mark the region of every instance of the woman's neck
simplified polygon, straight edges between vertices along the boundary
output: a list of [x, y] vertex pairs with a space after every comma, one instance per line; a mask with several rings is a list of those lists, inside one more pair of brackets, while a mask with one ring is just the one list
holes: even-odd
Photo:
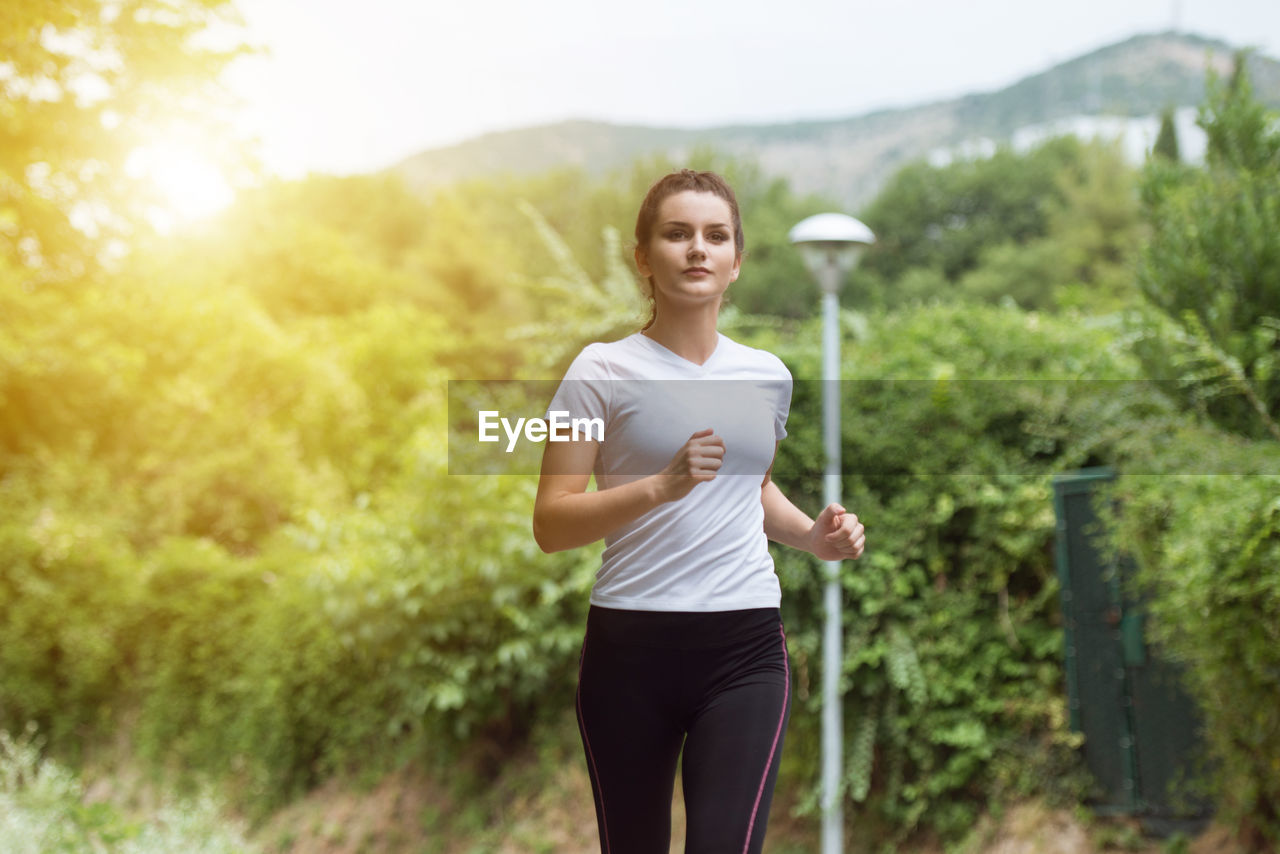
[[705, 363], [715, 350], [718, 342], [717, 322], [719, 305], [714, 305], [705, 310], [693, 312], [682, 312], [675, 315], [658, 312], [653, 324], [642, 332], [680, 357], [699, 365]]

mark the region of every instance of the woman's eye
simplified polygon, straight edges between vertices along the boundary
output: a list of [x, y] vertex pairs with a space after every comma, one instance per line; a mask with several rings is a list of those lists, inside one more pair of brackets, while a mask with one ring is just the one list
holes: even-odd
[[684, 238], [685, 234], [682, 230], [675, 230], [668, 232], [668, 239], [679, 240]]
[[728, 235], [722, 232], [715, 232], [710, 235], [710, 239], [717, 242], [722, 242], [728, 239]]

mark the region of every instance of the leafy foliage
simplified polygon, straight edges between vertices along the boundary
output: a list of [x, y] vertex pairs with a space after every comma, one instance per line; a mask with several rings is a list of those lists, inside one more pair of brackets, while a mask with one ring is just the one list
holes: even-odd
[[1231, 433], [1280, 439], [1280, 372], [1276, 371], [1280, 342], [1280, 136], [1271, 113], [1254, 100], [1241, 64], [1229, 86], [1211, 78], [1209, 98], [1199, 118], [1210, 139], [1204, 169], [1153, 160], [1148, 166], [1143, 187], [1145, 210], [1153, 232], [1144, 252], [1140, 280], [1143, 294], [1158, 318], [1147, 322], [1141, 332], [1137, 349], [1154, 376], [1181, 379], [1180, 401], [1197, 409]]
[[149, 201], [146, 189], [122, 168], [129, 154], [163, 123], [180, 116], [195, 126], [208, 127], [208, 117], [189, 105], [192, 93], [202, 93], [207, 111], [217, 71], [240, 51], [213, 48], [195, 38], [213, 23], [235, 21], [229, 0], [148, 0], [126, 3], [109, 0], [10, 2], [0, 23], [0, 90], [3, 94], [0, 170], [0, 259], [47, 281], [93, 269], [104, 239], [129, 234], [141, 221]]
[[10, 854], [164, 854], [175, 851], [197, 851], [206, 854], [247, 854], [254, 850], [237, 830], [227, 825], [219, 816], [216, 803], [206, 796], [199, 799], [169, 803], [144, 820], [134, 820], [109, 803], [85, 803], [83, 786], [69, 770], [42, 756], [35, 740], [29, 732], [16, 739], [0, 730], [0, 848]]
[[1181, 161], [1180, 150], [1175, 121], [1175, 111], [1171, 108], [1167, 108], [1161, 112], [1160, 127], [1152, 151], [1152, 156], [1161, 157], [1170, 162], [1175, 163]]
[[[453, 361], [478, 364], [477, 352], [498, 356], [488, 370], [501, 377], [510, 342], [484, 342], [445, 322], [457, 296], [434, 275], [451, 249], [417, 237], [412, 222], [474, 240], [469, 220], [451, 221], [447, 206], [428, 209], [379, 179], [320, 180], [266, 189], [221, 223], [151, 256], [126, 276], [88, 281], [77, 291], [4, 287], [0, 294], [12, 323], [0, 336], [0, 390], [7, 400], [0, 428], [0, 488], [7, 511], [0, 530], [0, 719], [10, 728], [35, 720], [63, 751], [128, 720], [143, 752], [238, 780], [241, 795], [263, 810], [342, 767], [377, 767], [403, 755], [441, 758], [466, 744], [488, 741], [495, 756], [522, 740], [545, 712], [565, 706], [590, 576], [591, 553], [542, 556], [528, 534], [531, 478], [449, 476], [444, 436], [446, 367]], [[362, 194], [386, 225], [343, 221], [323, 199]], [[508, 305], [489, 303], [474, 321], [480, 329], [509, 327]], [[491, 281], [498, 274], [479, 266], [471, 274]]]
[[1059, 173], [1078, 159], [1082, 144], [1068, 137], [1048, 143], [1026, 158], [1004, 148], [991, 157], [958, 161], [940, 168], [921, 161], [900, 170], [862, 216], [877, 235], [877, 242], [867, 253], [861, 268], [888, 281], [915, 267], [934, 269], [951, 281], [977, 266], [983, 249], [1007, 240], [1022, 242], [1046, 232], [1044, 201], [1056, 194]]
[[[17, 730], [34, 720], [63, 757], [123, 726], [144, 754], [231, 781], [242, 804], [262, 811], [340, 770], [376, 771], [398, 761], [445, 762], [465, 752], [489, 768], [568, 706], [595, 551], [542, 556], [529, 536], [530, 476], [451, 476], [445, 430], [449, 379], [550, 379], [586, 341], [622, 335], [643, 321], [627, 245], [635, 201], [668, 163], [648, 160], [602, 183], [577, 172], [450, 186], [424, 201], [387, 177], [321, 178], [265, 185], [209, 226], [158, 245], [141, 241], [118, 272], [77, 275], [54, 258], [60, 225], [16, 219], [41, 237], [41, 254], [0, 259], [0, 727]], [[1082, 784], [1064, 714], [1048, 474], [1057, 469], [1104, 462], [1166, 468], [1272, 459], [1245, 388], [1272, 418], [1273, 293], [1274, 133], [1247, 101], [1220, 92], [1221, 106], [1207, 112], [1214, 154], [1208, 170], [1153, 165], [1145, 189], [1154, 232], [1143, 285], [1167, 316], [1157, 334], [1136, 336], [1142, 358], [1173, 366], [1198, 408], [1248, 437], [1216, 435], [1155, 394], [1116, 395], [1094, 381], [1137, 374], [1114, 317], [1080, 315], [1131, 299], [1130, 262], [1141, 227], [1131, 176], [1112, 151], [1062, 140], [1029, 154], [904, 172], [867, 215], [883, 240], [855, 281], [863, 301], [904, 309], [845, 315], [845, 497], [869, 525], [873, 550], [839, 576], [850, 608], [842, 673], [847, 731], [846, 796], [862, 824], [889, 841], [922, 829], [954, 839], [985, 804], [1037, 792], [1070, 799]], [[1274, 730], [1262, 716], [1274, 694], [1274, 509], [1264, 480], [1180, 489], [1170, 478], [1132, 496], [1119, 540], [1177, 580], [1156, 606], [1167, 646], [1195, 664], [1198, 697], [1216, 703], [1231, 684], [1247, 696], [1220, 715], [1224, 799], [1263, 834], [1272, 833]], [[801, 507], [817, 509], [821, 454], [811, 285], [784, 241], [787, 227], [820, 207], [749, 167], [698, 151], [693, 164], [728, 173], [747, 217], [748, 262], [722, 320], [730, 334], [782, 354], [800, 381], [775, 475]], [[798, 691], [783, 783], [815, 793], [820, 579], [806, 556], [778, 551]], [[70, 287], [31, 287], [32, 269], [58, 274]], [[1201, 502], [1220, 507], [1200, 540]], [[512, 405], [541, 407], [512, 384]]]
[[[1071, 801], [1084, 787], [1065, 713], [1057, 580], [1052, 564], [1053, 523], [1049, 473], [1110, 454], [1110, 440], [1089, 423], [1108, 387], [1086, 381], [1130, 375], [1135, 368], [1116, 347], [1113, 331], [1007, 309], [938, 306], [847, 321], [855, 337], [844, 346], [844, 504], [867, 522], [871, 546], [861, 560], [841, 567], [845, 606], [845, 658], [842, 666], [848, 751], [845, 784], [858, 826], [875, 828], [876, 837], [899, 840], [922, 828], [952, 839], [966, 830], [986, 803], [1036, 792]], [[781, 549], [775, 555], [785, 590], [784, 604], [803, 713], [793, 716], [787, 760], [791, 773], [816, 786], [818, 699], [816, 685], [823, 617], [822, 578], [805, 556]], [[788, 437], [774, 471], [789, 496], [812, 511], [819, 506], [821, 458], [819, 383], [797, 382]], [[814, 377], [818, 369], [817, 336], [802, 331], [773, 344], [798, 378]]]
[[[1141, 284], [1152, 314], [1139, 328], [1134, 347], [1151, 376], [1170, 379], [1171, 398], [1199, 418], [1201, 424], [1181, 432], [1172, 447], [1133, 449], [1159, 477], [1123, 479], [1117, 490], [1125, 508], [1115, 523], [1114, 543], [1138, 559], [1138, 583], [1148, 593], [1155, 635], [1170, 655], [1185, 663], [1188, 683], [1206, 721], [1205, 734], [1217, 762], [1215, 787], [1221, 818], [1235, 823], [1247, 850], [1273, 850], [1280, 841], [1279, 734], [1274, 714], [1280, 671], [1276, 626], [1280, 624], [1280, 519], [1275, 472], [1280, 461], [1280, 381], [1274, 369], [1280, 345], [1280, 138], [1273, 115], [1254, 100], [1241, 56], [1227, 85], [1212, 78], [1200, 121], [1210, 140], [1204, 169], [1151, 160], [1142, 190], [1153, 233], [1142, 257]], [[1190, 470], [1218, 476], [1188, 476]]]
[[[1165, 476], [1123, 478], [1117, 490], [1125, 509], [1117, 524], [1116, 542], [1139, 560], [1139, 582], [1151, 601], [1151, 635], [1164, 651], [1185, 666], [1188, 684], [1205, 720], [1204, 735], [1217, 761], [1214, 783], [1220, 820], [1234, 823], [1247, 850], [1271, 851], [1280, 837], [1280, 787], [1276, 757], [1280, 755], [1280, 731], [1274, 716], [1275, 699], [1280, 688], [1280, 657], [1276, 626], [1280, 626], [1280, 575], [1275, 571], [1280, 554], [1280, 483], [1274, 474], [1280, 458], [1274, 442], [1234, 449], [1261, 475], [1186, 476], [1174, 471]], [[1204, 453], [1221, 453], [1221, 437], [1205, 429], [1197, 439]]]
[[850, 283], [853, 304], [892, 308], [930, 301], [1011, 302], [1027, 309], [1112, 311], [1134, 299], [1131, 265], [1138, 243], [1140, 221], [1132, 173], [1116, 148], [1064, 138], [1051, 141], [1024, 155], [1002, 149], [990, 158], [961, 161], [938, 167], [920, 162], [899, 172], [863, 215], [879, 237]]

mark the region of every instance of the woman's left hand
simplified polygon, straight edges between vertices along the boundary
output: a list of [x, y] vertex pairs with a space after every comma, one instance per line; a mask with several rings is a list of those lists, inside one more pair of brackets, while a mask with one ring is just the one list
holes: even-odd
[[864, 527], [856, 515], [848, 512], [838, 503], [830, 503], [818, 516], [808, 534], [808, 550], [821, 560], [857, 559], [863, 553], [865, 545], [865, 532]]

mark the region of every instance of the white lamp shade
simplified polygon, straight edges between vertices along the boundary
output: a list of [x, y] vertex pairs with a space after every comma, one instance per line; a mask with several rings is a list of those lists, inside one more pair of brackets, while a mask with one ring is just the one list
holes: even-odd
[[833, 290], [838, 287], [840, 277], [852, 270], [857, 264], [862, 250], [875, 242], [875, 235], [864, 223], [852, 217], [838, 213], [822, 213], [807, 218], [794, 226], [789, 233], [789, 240], [796, 246], [809, 270], [819, 281], [824, 290]]
[[789, 233], [789, 240], [793, 243], [826, 242], [849, 243], [867, 245], [875, 243], [875, 236], [868, 226], [853, 217], [838, 213], [822, 213], [807, 218], [794, 226]]

